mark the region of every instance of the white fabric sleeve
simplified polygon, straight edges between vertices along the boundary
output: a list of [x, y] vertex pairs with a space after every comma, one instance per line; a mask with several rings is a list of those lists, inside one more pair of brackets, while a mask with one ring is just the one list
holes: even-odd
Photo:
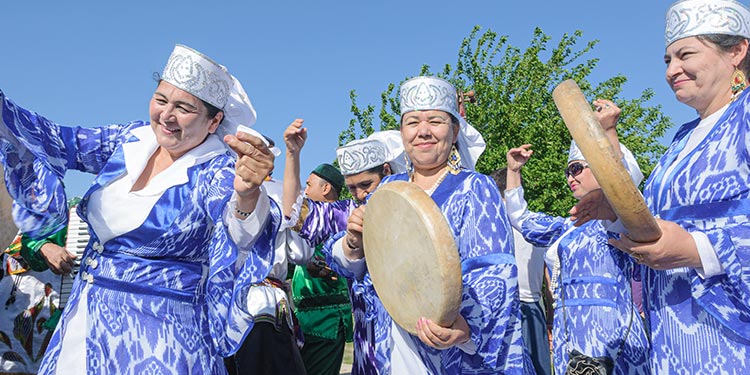
[[280, 232], [279, 237], [277, 237], [277, 241], [284, 241], [286, 248], [286, 252], [289, 262], [298, 265], [303, 265], [307, 264], [314, 254], [315, 249], [307, 244], [308, 243], [297, 233], [288, 228]]
[[702, 268], [697, 268], [695, 269], [699, 276], [703, 279], [719, 275], [726, 273], [718, 257], [718, 256], [706, 234], [702, 232], [690, 232], [690, 234], [694, 239], [702, 265]]
[[506, 208], [512, 226], [517, 230], [521, 231], [520, 221], [525, 212], [527, 212], [527, 203], [524, 197], [524, 190], [522, 186], [519, 186], [515, 188], [504, 191]]
[[294, 203], [293, 202], [292, 210], [289, 217], [284, 217], [282, 221], [281, 227], [282, 229], [294, 227], [297, 223], [299, 219], [302, 205], [304, 200], [304, 191], [301, 191]]
[[470, 339], [464, 343], [455, 345], [459, 348], [459, 349], [467, 354], [472, 355], [476, 354], [477, 350], [477, 349], [476, 345], [472, 339]]
[[352, 272], [357, 280], [361, 280], [364, 276], [366, 272], [366, 261], [364, 257], [360, 259], [354, 260], [347, 258], [344, 253], [343, 248], [343, 242], [346, 236], [342, 236], [339, 240], [334, 243], [332, 250], [332, 255], [334, 259], [344, 268]]
[[237, 203], [237, 196], [235, 191], [230, 199], [224, 210], [223, 219], [226, 224], [228, 233], [231, 240], [237, 245], [238, 251], [238, 256], [236, 264], [243, 264], [249, 251], [260, 232], [270, 217], [270, 199], [262, 186], [260, 187], [260, 195], [254, 211], [246, 219], [238, 219], [234, 213]]

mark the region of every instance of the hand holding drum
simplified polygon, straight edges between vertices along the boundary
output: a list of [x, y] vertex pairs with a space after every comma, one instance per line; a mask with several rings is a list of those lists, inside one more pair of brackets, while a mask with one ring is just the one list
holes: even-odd
[[589, 104], [577, 84], [572, 80], [566, 80], [558, 85], [553, 91], [553, 97], [556, 105], [563, 119], [573, 138], [583, 154], [591, 170], [615, 213], [620, 219], [628, 232], [627, 236], [637, 242], [649, 242], [657, 240], [661, 237], [661, 232], [654, 217], [650, 212], [641, 193], [631, 179], [620, 158], [605, 135]]

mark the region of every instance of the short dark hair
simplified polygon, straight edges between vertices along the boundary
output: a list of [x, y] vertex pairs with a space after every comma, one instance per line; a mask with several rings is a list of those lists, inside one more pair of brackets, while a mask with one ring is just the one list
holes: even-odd
[[504, 192], [507, 188], [507, 167], [504, 167], [491, 172], [489, 176], [494, 180], [500, 192], [502, 197], [504, 198]]

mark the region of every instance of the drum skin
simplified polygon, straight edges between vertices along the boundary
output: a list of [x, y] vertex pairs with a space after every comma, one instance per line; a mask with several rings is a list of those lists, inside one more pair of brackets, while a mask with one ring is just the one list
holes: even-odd
[[451, 228], [440, 210], [431, 197], [415, 184], [403, 181], [395, 181], [380, 186], [369, 199], [365, 210], [363, 226], [363, 244], [367, 265], [374, 287], [384, 306], [395, 322], [401, 327], [415, 336], [418, 318], [425, 317], [444, 327], [452, 325], [458, 315], [462, 293], [461, 263]]
[[641, 193], [635, 185], [602, 129], [591, 108], [577, 84], [572, 80], [566, 80], [559, 84], [553, 91], [553, 99], [565, 123], [613, 209], [622, 222], [623, 226], [628, 230], [628, 237], [637, 242], [649, 242], [658, 240], [661, 236], [661, 232], [655, 219], [649, 210]]

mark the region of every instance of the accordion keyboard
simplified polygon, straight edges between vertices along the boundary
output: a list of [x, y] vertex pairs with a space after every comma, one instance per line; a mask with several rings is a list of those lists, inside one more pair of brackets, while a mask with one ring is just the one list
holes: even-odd
[[70, 209], [66, 243], [65, 249], [76, 257], [74, 266], [72, 272], [68, 275], [61, 276], [61, 282], [59, 291], [60, 297], [59, 307], [64, 308], [69, 298], [74, 280], [78, 273], [82, 256], [90, 237], [87, 224], [81, 220], [76, 211], [76, 205]]

